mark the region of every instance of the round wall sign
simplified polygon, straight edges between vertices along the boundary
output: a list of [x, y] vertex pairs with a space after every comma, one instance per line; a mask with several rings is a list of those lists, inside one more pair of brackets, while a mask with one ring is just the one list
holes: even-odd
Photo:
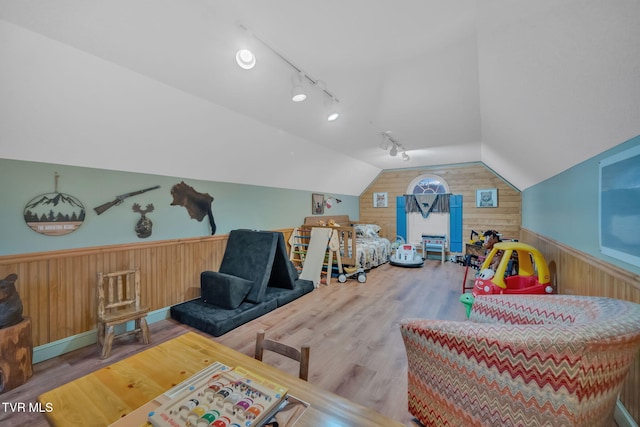
[[30, 228], [38, 233], [52, 236], [56, 236], [68, 234], [78, 229], [85, 219], [85, 209], [81, 202], [76, 198], [67, 194], [56, 192], [39, 195], [28, 202], [24, 210], [24, 217], [25, 221]]

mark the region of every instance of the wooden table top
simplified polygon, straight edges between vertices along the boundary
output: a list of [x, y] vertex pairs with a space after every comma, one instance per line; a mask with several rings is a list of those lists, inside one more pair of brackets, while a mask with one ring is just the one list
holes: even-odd
[[118, 421], [118, 425], [143, 425], [147, 415], [146, 405], [168, 390], [216, 361], [231, 367], [239, 366], [287, 387], [290, 395], [311, 404], [296, 423], [296, 427], [339, 426], [403, 426], [403, 424], [385, 417], [374, 410], [355, 403], [261, 362], [196, 333], [190, 332], [127, 358], [41, 395], [38, 399], [42, 406], [52, 409], [44, 415], [53, 426], [98, 426], [103, 427]]

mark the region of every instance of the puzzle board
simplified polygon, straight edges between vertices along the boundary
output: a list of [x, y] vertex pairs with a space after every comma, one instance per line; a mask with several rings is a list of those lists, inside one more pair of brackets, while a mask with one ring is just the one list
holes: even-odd
[[233, 369], [221, 364], [215, 364], [195, 375], [192, 380], [179, 387], [172, 389], [167, 401], [148, 414], [148, 421], [155, 427], [198, 427], [202, 426], [223, 427], [256, 427], [271, 417], [284, 403], [288, 390], [284, 387], [259, 376], [240, 367]]

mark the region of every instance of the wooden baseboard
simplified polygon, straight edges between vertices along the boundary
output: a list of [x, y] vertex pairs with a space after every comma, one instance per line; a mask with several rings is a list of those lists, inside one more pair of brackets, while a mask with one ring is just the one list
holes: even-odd
[[[97, 330], [88, 331], [72, 336], [33, 348], [33, 364], [38, 363], [50, 359], [86, 346], [96, 344], [97, 340]], [[150, 312], [147, 316], [147, 323], [149, 324], [170, 318], [169, 306], [161, 309]], [[121, 325], [116, 332], [120, 334], [135, 328], [134, 322], [132, 321], [125, 324]]]

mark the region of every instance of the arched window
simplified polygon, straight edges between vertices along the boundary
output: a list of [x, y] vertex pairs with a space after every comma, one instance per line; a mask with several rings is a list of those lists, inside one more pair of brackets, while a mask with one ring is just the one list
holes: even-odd
[[408, 187], [407, 194], [445, 194], [449, 193], [448, 184], [441, 177], [434, 175], [422, 175], [415, 178]]

